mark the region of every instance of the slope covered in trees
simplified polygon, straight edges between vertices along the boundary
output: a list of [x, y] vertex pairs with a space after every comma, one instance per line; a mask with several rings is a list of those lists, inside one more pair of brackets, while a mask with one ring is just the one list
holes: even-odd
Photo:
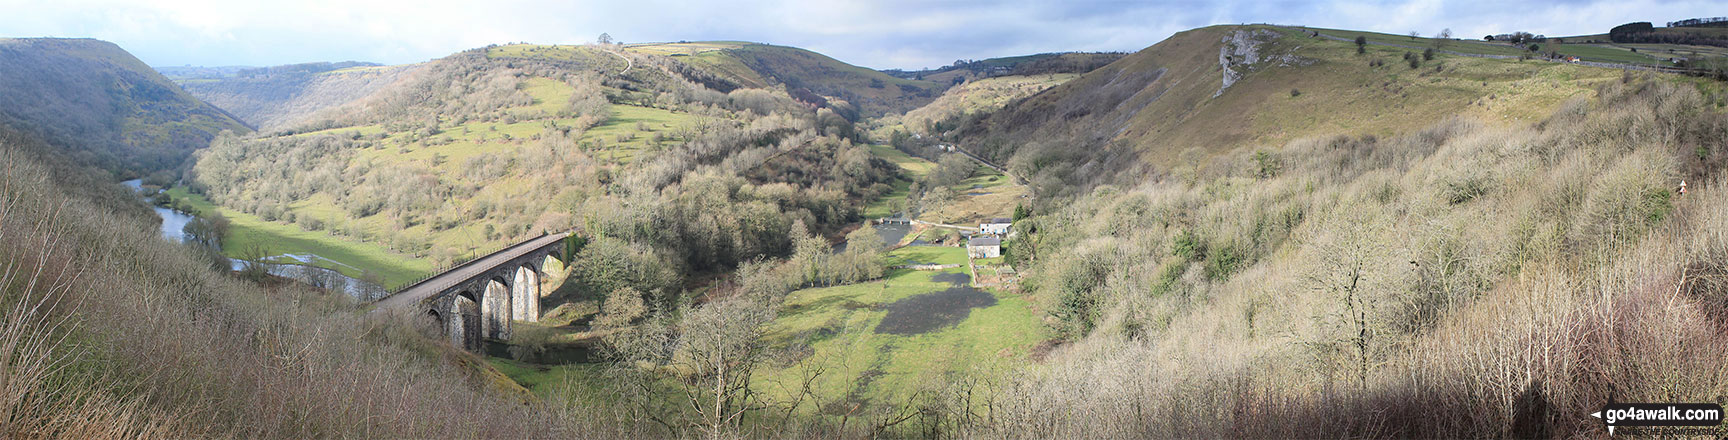
[[428, 63], [409, 78], [280, 133], [218, 138], [200, 157], [191, 179], [196, 190], [230, 210], [329, 234], [333, 239], [378, 245], [444, 265], [541, 232], [582, 227], [594, 242], [575, 266], [606, 273], [585, 279], [581, 295], [601, 295], [625, 286], [670, 302], [678, 296], [687, 275], [723, 271], [754, 258], [786, 256], [796, 233], [832, 234], [857, 219], [858, 206], [889, 190], [897, 169], [854, 143], [853, 123], [839, 113], [850, 105], [837, 99], [817, 110], [776, 89], [740, 88], [725, 94], [688, 80], [649, 56], [632, 54], [634, 69], [605, 47], [512, 45], [475, 49]]
[[116, 45], [95, 39], [0, 39], [0, 123], [34, 133], [75, 157], [79, 163], [99, 166], [123, 175], [138, 176], [152, 171], [178, 167], [193, 150], [207, 146], [211, 138], [223, 131], [247, 132], [248, 128], [230, 115], [195, 98]]

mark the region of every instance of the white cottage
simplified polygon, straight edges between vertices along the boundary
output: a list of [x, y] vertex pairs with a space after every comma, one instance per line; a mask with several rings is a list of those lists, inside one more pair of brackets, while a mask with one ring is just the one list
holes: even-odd
[[1012, 220], [1008, 218], [992, 218], [980, 224], [979, 227], [980, 233], [984, 234], [1000, 236], [1006, 236], [1010, 229]]

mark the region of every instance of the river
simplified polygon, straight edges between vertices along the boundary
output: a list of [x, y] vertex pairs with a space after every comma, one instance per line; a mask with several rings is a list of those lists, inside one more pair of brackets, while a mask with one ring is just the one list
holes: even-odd
[[[279, 261], [290, 260], [296, 263], [255, 263], [261, 265], [272, 275], [296, 280], [313, 286], [334, 290], [342, 290], [354, 298], [364, 301], [376, 299], [388, 292], [381, 285], [350, 277], [337, 271], [310, 265], [321, 260], [333, 264], [342, 264], [316, 255], [308, 254], [283, 254], [267, 258]], [[172, 209], [152, 205], [154, 211], [163, 220], [159, 231], [164, 238], [176, 242], [184, 241], [184, 227], [197, 217]], [[121, 182], [139, 194], [141, 198], [146, 196], [140, 179]], [[231, 259], [232, 269], [237, 271], [245, 268], [248, 262], [244, 260]]]

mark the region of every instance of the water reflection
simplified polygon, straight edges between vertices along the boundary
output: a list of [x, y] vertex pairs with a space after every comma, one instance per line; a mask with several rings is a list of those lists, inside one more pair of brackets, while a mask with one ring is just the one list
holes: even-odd
[[[313, 254], [284, 254], [267, 258], [274, 261], [290, 261], [294, 263], [258, 263], [271, 275], [292, 279], [317, 287], [335, 291], [342, 291], [361, 301], [368, 301], [382, 297], [388, 292], [381, 285], [347, 276], [337, 271], [310, 265], [319, 262], [343, 265]], [[183, 242], [185, 238], [184, 229], [196, 216], [171, 209], [152, 205], [153, 209], [162, 220], [160, 230], [162, 237], [175, 242]], [[142, 196], [146, 196], [140, 178], [121, 182]], [[232, 269], [237, 271], [245, 269], [247, 261], [235, 259], [231, 261]]]
[[[152, 205], [153, 209], [162, 221], [160, 226], [160, 230], [163, 237], [172, 241], [179, 242], [184, 241], [184, 227], [196, 217], [171, 209]], [[136, 179], [121, 182], [136, 191], [142, 193], [141, 180]]]

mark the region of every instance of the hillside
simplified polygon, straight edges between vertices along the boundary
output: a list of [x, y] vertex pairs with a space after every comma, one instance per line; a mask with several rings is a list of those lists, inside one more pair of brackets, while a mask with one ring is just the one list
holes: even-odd
[[221, 131], [248, 132], [247, 126], [222, 110], [202, 102], [114, 44], [92, 39], [0, 39], [0, 122], [32, 132], [76, 156], [79, 162], [106, 168], [120, 174], [135, 176], [179, 166], [192, 151], [205, 146]]
[[953, 135], [967, 148], [1033, 179], [1041, 195], [1071, 192], [1093, 184], [1124, 181], [1151, 174], [1191, 172], [1217, 153], [1244, 146], [1274, 148], [1287, 142], [1313, 136], [1390, 136], [1422, 128], [1435, 121], [1457, 116], [1475, 117], [1498, 124], [1528, 122], [1550, 112], [1571, 97], [1588, 96], [1593, 86], [1620, 77], [1617, 71], [1550, 62], [1488, 59], [1441, 54], [1424, 61], [1420, 50], [1370, 45], [1360, 55], [1351, 43], [1316, 37], [1289, 28], [1216, 26], [1183, 32], [1153, 46], [980, 119], [963, 124]]
[[[507, 45], [475, 49], [430, 62], [407, 77], [354, 102], [323, 110], [294, 128], [244, 137], [220, 137], [201, 155], [192, 175], [191, 202], [232, 218], [241, 234], [232, 241], [267, 248], [283, 248], [289, 237], [320, 236], [329, 246], [295, 244], [293, 249], [265, 249], [267, 256], [307, 248], [333, 261], [333, 269], [398, 283], [429, 267], [452, 264], [529, 235], [581, 226], [596, 230], [602, 218], [642, 212], [610, 209], [609, 194], [645, 209], [660, 209], [659, 196], [675, 199], [685, 175], [698, 171], [709, 185], [771, 185], [774, 209], [739, 201], [740, 217], [775, 216], [750, 226], [786, 230], [799, 218], [812, 232], [829, 234], [858, 215], [845, 202], [869, 200], [889, 188], [875, 183], [892, 178], [892, 166], [849, 142], [855, 130], [833, 107], [814, 109], [775, 89], [737, 88], [725, 94], [688, 80], [669, 57], [619, 53], [608, 47]], [[738, 236], [718, 250], [676, 241], [663, 231], [653, 234], [652, 244], [669, 248], [665, 256], [700, 271], [732, 267], [736, 253], [767, 246], [777, 254], [785, 237]], [[851, 164], [844, 174], [824, 171], [841, 163]], [[248, 248], [225, 248], [230, 256], [241, 256]], [[759, 196], [728, 191], [729, 196], [751, 200]], [[706, 169], [717, 166], [728, 171], [723, 176]], [[701, 249], [699, 254], [683, 254], [691, 245]]]
[[213, 69], [206, 71], [187, 71], [174, 80], [193, 95], [235, 115], [247, 123], [266, 131], [289, 128], [321, 110], [341, 105], [364, 97], [386, 86], [410, 76], [420, 65], [381, 66], [365, 63], [344, 62], [340, 63], [314, 63], [263, 68]]
[[[992, 409], [960, 436], [1063, 438], [1223, 437], [1274, 438], [1392, 437], [1558, 437], [1604, 435], [1600, 421], [1577, 417], [1612, 399], [1706, 401], [1728, 389], [1718, 359], [1728, 351], [1724, 338], [1722, 210], [1728, 154], [1721, 146], [1725, 84], [1693, 77], [1535, 60], [1471, 57], [1392, 46], [1407, 43], [1357, 32], [1254, 26], [1218, 26], [1187, 31], [1109, 65], [982, 115], [926, 131], [1004, 164], [1034, 186], [1035, 208], [1015, 222], [1002, 252], [1018, 274], [1021, 290], [1054, 335], [1042, 363], [1002, 374], [1007, 383], [955, 385], [971, 400], [982, 387], [1003, 390], [969, 404]], [[1366, 47], [1328, 38], [1325, 34], [1365, 35]], [[1339, 423], [1293, 426], [1287, 420], [1329, 417]]]
[[1062, 52], [972, 60], [960, 60], [954, 64], [937, 68], [912, 71], [890, 70], [884, 72], [896, 77], [930, 81], [942, 84], [955, 84], [969, 80], [1003, 76], [1023, 76], [1057, 74], [1082, 74], [1111, 63], [1128, 54], [1117, 52], [1088, 53], [1084, 52]]
[[[0, 391], [0, 438], [362, 437], [384, 432], [413, 437], [552, 437], [572, 429], [594, 430], [522, 405], [521, 389], [491, 380], [473, 355], [436, 344], [405, 322], [379, 316], [367, 317], [348, 299], [290, 285], [263, 287], [228, 275], [227, 264], [195, 248], [162, 240], [146, 210], [106, 173], [66, 164], [49, 151], [64, 150], [0, 126], [0, 216], [0, 373], [6, 380]], [[452, 413], [472, 414], [474, 419], [454, 419]]]
[[682, 42], [625, 45], [625, 49], [633, 52], [668, 56], [681, 63], [726, 79], [739, 87], [760, 88], [782, 85], [795, 96], [808, 103], [815, 99], [800, 96], [800, 91], [847, 101], [873, 116], [888, 113], [901, 113], [921, 106], [938, 96], [948, 83], [898, 78], [873, 70], [848, 64], [815, 52], [797, 48], [745, 42]]
[[1067, 73], [1051, 73], [1053, 74], [1001, 76], [977, 79], [949, 88], [939, 98], [924, 106], [908, 112], [900, 120], [905, 126], [916, 127], [918, 132], [932, 132], [937, 131], [929, 128], [932, 123], [955, 119], [967, 114], [987, 114], [995, 111], [1014, 101], [1027, 97], [1076, 78], [1079, 74]]

